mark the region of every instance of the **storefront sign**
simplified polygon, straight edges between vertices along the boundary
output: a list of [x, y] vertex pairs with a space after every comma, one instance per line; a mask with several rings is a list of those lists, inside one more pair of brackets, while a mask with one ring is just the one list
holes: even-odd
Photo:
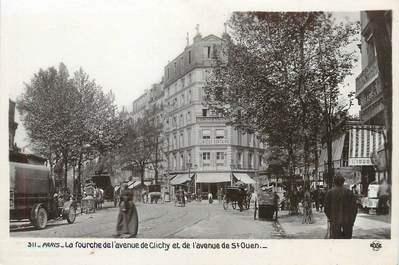
[[371, 163], [371, 158], [349, 158], [348, 165], [351, 166], [360, 166], [373, 165], [372, 161]]

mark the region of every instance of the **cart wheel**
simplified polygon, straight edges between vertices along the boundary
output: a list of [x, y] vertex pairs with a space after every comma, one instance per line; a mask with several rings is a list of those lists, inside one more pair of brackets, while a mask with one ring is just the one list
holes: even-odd
[[223, 206], [224, 210], [227, 210], [228, 209], [228, 205], [229, 203], [227, 199], [225, 197], [223, 200]]
[[257, 208], [258, 210], [256, 200], [255, 202], [254, 211], [254, 220], [256, 220], [257, 212]]
[[48, 218], [47, 211], [42, 207], [41, 206], [38, 210], [37, 215], [33, 221], [34, 225], [37, 229], [44, 229], [46, 227]]
[[67, 220], [69, 224], [75, 223], [74, 222], [76, 218], [76, 208], [74, 206], [70, 206], [68, 211], [68, 215], [66, 217]]
[[237, 202], [235, 201], [233, 202], [232, 203], [232, 208], [235, 209], [237, 208]]

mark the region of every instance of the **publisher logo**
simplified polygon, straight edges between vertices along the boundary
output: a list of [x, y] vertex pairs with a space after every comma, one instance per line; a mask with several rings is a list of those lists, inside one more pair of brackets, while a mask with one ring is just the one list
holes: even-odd
[[378, 251], [382, 248], [382, 244], [377, 240], [373, 241], [371, 244], [370, 242], [370, 246], [374, 251]]

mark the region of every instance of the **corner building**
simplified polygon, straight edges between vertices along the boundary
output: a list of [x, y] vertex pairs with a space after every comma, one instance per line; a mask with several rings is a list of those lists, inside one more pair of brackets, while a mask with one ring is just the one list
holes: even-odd
[[255, 185], [254, 177], [256, 171], [262, 163], [263, 145], [252, 135], [241, 133], [230, 126], [226, 126], [227, 120], [210, 112], [204, 101], [204, 87], [211, 70], [214, 56], [221, 47], [222, 39], [213, 35], [202, 37], [198, 31], [191, 45], [187, 45], [183, 52], [165, 66], [164, 71], [164, 100], [165, 108], [164, 131], [166, 151], [167, 169], [169, 175], [171, 187], [175, 188], [180, 185], [192, 193], [206, 193], [211, 192], [216, 199], [218, 189], [224, 189], [235, 181], [240, 180], [247, 184]]

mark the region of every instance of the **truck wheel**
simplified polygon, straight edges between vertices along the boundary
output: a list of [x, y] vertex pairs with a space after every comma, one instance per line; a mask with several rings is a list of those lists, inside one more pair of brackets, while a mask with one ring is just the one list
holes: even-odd
[[74, 206], [70, 206], [66, 218], [69, 224], [75, 223], [74, 222], [76, 218], [76, 208]]
[[37, 229], [44, 229], [46, 227], [48, 219], [48, 215], [46, 209], [42, 207], [40, 207], [37, 212], [37, 215], [33, 221], [34, 225]]

